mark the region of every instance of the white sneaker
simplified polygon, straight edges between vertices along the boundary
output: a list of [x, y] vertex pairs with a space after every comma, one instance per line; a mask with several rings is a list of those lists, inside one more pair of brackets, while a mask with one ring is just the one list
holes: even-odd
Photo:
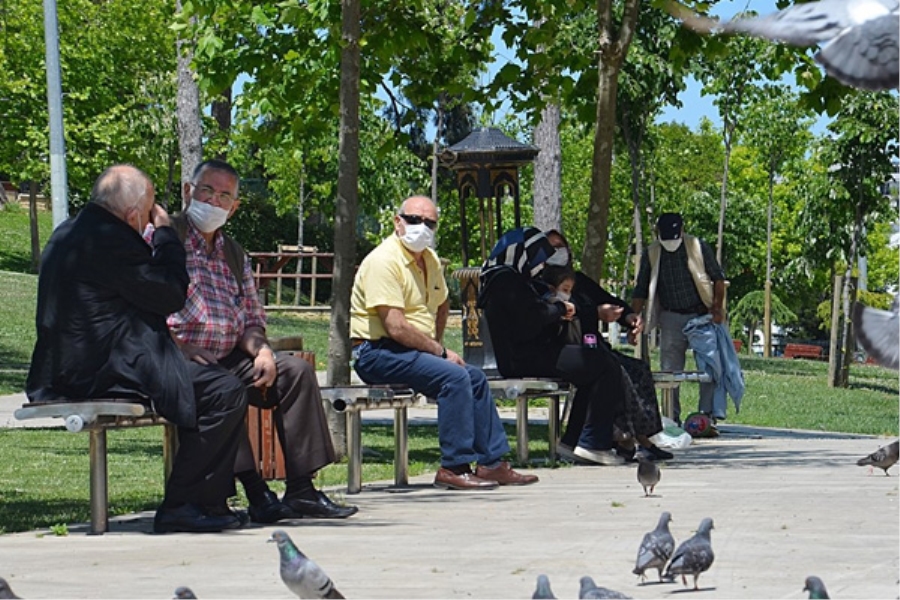
[[557, 455], [561, 458], [569, 461], [575, 463], [582, 463], [585, 462], [576, 455], [571, 447], [567, 445], [562, 443], [557, 443]]
[[625, 464], [625, 459], [618, 455], [613, 449], [605, 450], [594, 450], [579, 446], [574, 449], [574, 455], [584, 460], [594, 463], [606, 466], [613, 466]]

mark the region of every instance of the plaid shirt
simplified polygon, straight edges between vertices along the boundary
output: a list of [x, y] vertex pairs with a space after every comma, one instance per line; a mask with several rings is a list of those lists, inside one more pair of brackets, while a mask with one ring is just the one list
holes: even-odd
[[[664, 309], [677, 311], [702, 306], [702, 301], [688, 267], [687, 252], [683, 242], [675, 252], [660, 251], [660, 258], [657, 291], [660, 303]], [[651, 270], [648, 252], [646, 248], [642, 256], [640, 268], [632, 298], [648, 299]], [[711, 280], [716, 281], [725, 279], [724, 271], [720, 267], [710, 246], [702, 240], [699, 240], [705, 268]]]
[[193, 225], [189, 223], [185, 244], [187, 256], [187, 270], [191, 280], [185, 305], [182, 310], [169, 316], [167, 322], [170, 329], [180, 341], [192, 344], [210, 351], [218, 358], [223, 358], [232, 352], [241, 340], [247, 327], [266, 327], [265, 313], [259, 301], [249, 259], [244, 262], [243, 283], [244, 296], [240, 295], [237, 283], [225, 261], [223, 234], [219, 233], [215, 236], [211, 253], [204, 239]]

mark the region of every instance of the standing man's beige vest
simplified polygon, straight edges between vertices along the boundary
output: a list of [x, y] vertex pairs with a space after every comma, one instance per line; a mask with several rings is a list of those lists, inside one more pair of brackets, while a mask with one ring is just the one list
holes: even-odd
[[[686, 250], [688, 261], [688, 268], [694, 281], [695, 286], [702, 301], [708, 309], [713, 305], [713, 282], [706, 271], [701, 248], [700, 240], [694, 236], [687, 234], [683, 234], [683, 243]], [[646, 327], [649, 331], [656, 326], [659, 313], [661, 309], [656, 292], [656, 288], [658, 283], [660, 256], [663, 249], [658, 240], [648, 246], [648, 256], [651, 267], [651, 272], [646, 309]]]

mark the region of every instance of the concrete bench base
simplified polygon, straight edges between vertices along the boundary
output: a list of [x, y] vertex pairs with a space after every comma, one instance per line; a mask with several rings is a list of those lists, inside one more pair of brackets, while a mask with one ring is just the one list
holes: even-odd
[[164, 456], [165, 478], [169, 476], [178, 444], [177, 428], [142, 404], [129, 400], [104, 399], [95, 401], [48, 403], [29, 403], [14, 412], [15, 419], [22, 420], [41, 418], [60, 418], [64, 420], [66, 428], [72, 432], [88, 431], [90, 435], [89, 451], [90, 469], [90, 486], [91, 534], [104, 534], [108, 529], [108, 505], [107, 430], [160, 425], [164, 426]]
[[351, 385], [336, 387], [321, 387], [322, 398], [328, 400], [334, 410], [344, 413], [346, 417], [348, 456], [348, 475], [347, 494], [358, 494], [362, 487], [362, 465], [361, 412], [367, 410], [394, 409], [394, 435], [395, 445], [394, 468], [394, 481], [397, 486], [408, 485], [408, 407], [416, 404], [417, 396], [411, 389], [405, 387], [387, 386]]

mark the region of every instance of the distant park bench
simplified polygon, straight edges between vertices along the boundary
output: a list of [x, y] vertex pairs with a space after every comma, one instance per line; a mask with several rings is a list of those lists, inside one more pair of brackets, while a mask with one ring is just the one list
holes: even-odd
[[785, 347], [783, 356], [790, 359], [797, 358], [805, 358], [817, 360], [822, 360], [824, 356], [822, 347], [816, 345], [788, 343]]

